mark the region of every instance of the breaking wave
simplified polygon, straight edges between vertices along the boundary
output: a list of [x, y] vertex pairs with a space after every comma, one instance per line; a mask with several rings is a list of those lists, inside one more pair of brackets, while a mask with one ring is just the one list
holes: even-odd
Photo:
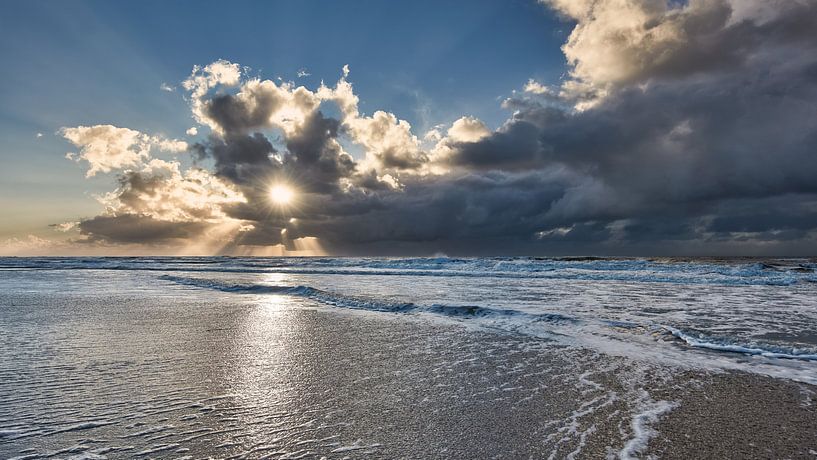
[[690, 284], [791, 286], [800, 283], [817, 283], [817, 262], [811, 259], [634, 259], [585, 257], [581, 258], [405, 258], [295, 258], [171, 257], [149, 258], [107, 257], [86, 257], [82, 258], [0, 258], [0, 269], [86, 270], [126, 270], [172, 272], [272, 273], [348, 275], [403, 276], [485, 278], [540, 279]]
[[436, 314], [453, 317], [490, 318], [523, 318], [532, 322], [569, 323], [578, 321], [578, 319], [555, 313], [531, 313], [508, 309], [491, 308], [480, 306], [462, 306], [435, 304], [428, 306], [422, 306], [411, 303], [392, 303], [380, 300], [373, 300], [333, 293], [307, 286], [280, 286], [253, 284], [242, 284], [226, 283], [213, 280], [165, 275], [158, 278], [183, 285], [217, 290], [224, 292], [252, 294], [281, 294], [311, 299], [327, 305], [345, 308], [384, 312], [404, 313], [415, 312]]
[[671, 326], [662, 325], [661, 327], [673, 336], [687, 344], [688, 346], [724, 352], [730, 352], [751, 355], [757, 355], [769, 358], [794, 359], [812, 361], [817, 361], [817, 351], [812, 350], [787, 347], [781, 347], [765, 344], [744, 344], [736, 343], [728, 339], [720, 339], [704, 336], [706, 335], [686, 332]]
[[[518, 332], [524, 328], [540, 324], [565, 326], [582, 326], [584, 332], [593, 327], [605, 328], [611, 331], [619, 329], [639, 330], [651, 335], [660, 337], [662, 331], [679, 340], [689, 347], [731, 353], [762, 356], [766, 358], [789, 359], [811, 361], [817, 361], [817, 351], [807, 349], [787, 348], [764, 344], [741, 344], [725, 339], [718, 339], [683, 331], [676, 327], [660, 324], [642, 324], [612, 320], [579, 318], [551, 312], [537, 313], [526, 312], [512, 309], [465, 305], [464, 306], [436, 304], [424, 306], [413, 303], [390, 302], [334, 293], [307, 286], [281, 286], [257, 284], [238, 284], [198, 278], [163, 275], [160, 279], [182, 285], [241, 294], [273, 294], [286, 295], [310, 299], [334, 307], [393, 313], [424, 313], [456, 318], [468, 318], [494, 320], [486, 325]], [[564, 335], [566, 329], [548, 331]]]

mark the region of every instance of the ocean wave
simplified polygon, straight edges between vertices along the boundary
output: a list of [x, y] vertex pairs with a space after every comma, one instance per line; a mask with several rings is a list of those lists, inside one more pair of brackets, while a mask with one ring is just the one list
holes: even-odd
[[255, 284], [238, 284], [224, 283], [213, 280], [209, 280], [197, 278], [182, 277], [167, 275], [163, 275], [158, 278], [160, 279], [173, 282], [177, 284], [217, 290], [225, 292], [246, 293], [254, 293], [258, 294], [267, 293], [274, 293], [287, 294], [300, 287], [282, 286], [275, 286]]
[[271, 285], [226, 283], [214, 280], [164, 275], [160, 279], [183, 285], [216, 290], [224, 292], [250, 294], [276, 294], [287, 295], [311, 299], [328, 305], [345, 308], [397, 313], [407, 313], [411, 312], [435, 314], [451, 317], [482, 318], [522, 318], [531, 323], [545, 322], [550, 323], [577, 323], [579, 319], [556, 313], [532, 313], [509, 309], [493, 308], [481, 306], [435, 304], [424, 306], [408, 302], [391, 302], [344, 295], [330, 292], [307, 286], [279, 286]]
[[686, 332], [672, 326], [662, 325], [660, 327], [673, 336], [692, 347], [719, 351], [762, 356], [768, 358], [772, 358], [793, 359], [811, 361], [817, 361], [817, 353], [813, 350], [804, 350], [796, 348], [786, 347], [779, 347], [766, 344], [760, 345], [735, 343], [728, 339], [719, 339], [705, 336], [705, 335]]
[[167, 275], [163, 275], [158, 278], [178, 284], [216, 290], [224, 292], [248, 294], [277, 294], [288, 295], [312, 299], [328, 305], [348, 308], [392, 312], [407, 312], [418, 308], [412, 303], [399, 303], [377, 302], [371, 300], [331, 293], [308, 286], [282, 286], [255, 284], [247, 284], [225, 283], [220, 281]]
[[[286, 295], [310, 299], [334, 307], [393, 313], [423, 313], [463, 319], [488, 320], [484, 325], [511, 331], [519, 331], [523, 328], [528, 331], [540, 324], [546, 325], [547, 329], [538, 331], [543, 333], [572, 334], [581, 334], [593, 331], [607, 335], [623, 331], [640, 331], [653, 337], [655, 331], [664, 332], [692, 347], [724, 352], [762, 356], [768, 358], [793, 359], [817, 362], [817, 351], [770, 345], [743, 344], [727, 339], [718, 339], [684, 331], [677, 327], [660, 324], [642, 324], [634, 322], [599, 318], [580, 318], [553, 312], [534, 312], [474, 305], [447, 305], [443, 304], [421, 305], [409, 302], [389, 302], [385, 300], [351, 296], [322, 290], [309, 286], [278, 286], [274, 285], [229, 283], [216, 280], [168, 275], [162, 275], [160, 279], [182, 285], [240, 294], [271, 294]], [[553, 330], [554, 326], [574, 326], [573, 328]]]
[[740, 259], [724, 261], [679, 259], [674, 260], [584, 258], [385, 258], [248, 258], [214, 257], [170, 258], [0, 258], [0, 269], [35, 270], [128, 270], [153, 272], [282, 273], [310, 275], [373, 276], [403, 276], [526, 279], [641, 283], [664, 283], [698, 285], [759, 285], [782, 286], [817, 282], [817, 273], [812, 262], [801, 259], [766, 261], [744, 261]]

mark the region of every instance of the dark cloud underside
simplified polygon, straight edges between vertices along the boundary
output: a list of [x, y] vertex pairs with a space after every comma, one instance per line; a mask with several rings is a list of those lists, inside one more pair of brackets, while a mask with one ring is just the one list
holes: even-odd
[[[191, 84], [194, 113], [213, 133], [190, 149], [200, 159], [212, 159], [215, 183], [207, 185], [207, 199], [218, 204], [160, 216], [137, 206], [170, 179], [135, 168], [123, 173], [113, 212], [80, 222], [80, 233], [93, 241], [154, 244], [192, 239], [212, 229], [218, 217], [241, 220], [242, 232], [229, 237], [231, 246], [287, 244], [296, 238], [315, 237], [337, 253], [540, 253], [559, 252], [639, 253], [651, 252], [814, 253], [817, 247], [817, 2], [783, 2], [770, 9], [757, 2], [739, 4], [725, 0], [694, 1], [682, 5], [654, 0], [637, 1], [618, 13], [636, 18], [626, 27], [608, 20], [610, 1], [571, 2], [544, 0], [576, 26], [564, 49], [572, 72], [558, 88], [517, 93], [503, 104], [514, 113], [498, 130], [483, 133], [477, 121], [462, 119], [467, 134], [441, 133], [435, 145], [418, 141], [408, 124], [383, 111], [368, 117], [357, 112], [357, 99], [346, 80], [315, 91], [255, 80], [240, 84], [236, 93], [210, 92], [217, 83], [235, 87], [228, 63], [217, 62], [223, 74], [203, 73]], [[270, 205], [265, 194], [271, 182], [286, 179], [298, 192], [297, 204], [284, 212]], [[367, 157], [355, 159], [343, 149], [343, 140], [361, 146]], [[333, 118], [320, 109], [323, 103], [336, 103], [341, 115]], [[190, 184], [199, 179], [182, 176], [173, 183]], [[226, 199], [232, 189], [243, 199]]]

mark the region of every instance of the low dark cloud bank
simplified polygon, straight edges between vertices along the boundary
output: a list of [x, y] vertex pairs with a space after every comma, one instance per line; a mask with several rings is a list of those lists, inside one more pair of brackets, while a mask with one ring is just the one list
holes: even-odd
[[[378, 253], [546, 254], [565, 253], [636, 254], [817, 254], [817, 2], [696, 0], [685, 3], [640, 0], [615, 10], [610, 0], [545, 1], [575, 27], [564, 49], [572, 73], [556, 87], [532, 81], [502, 104], [513, 115], [495, 132], [466, 117], [435, 133], [413, 133], [408, 123], [387, 112], [361, 114], [346, 75], [334, 86], [310, 90], [264, 80], [239, 81], [238, 66], [222, 61], [197, 69], [186, 83], [195, 118], [212, 133], [187, 147], [190, 153], [213, 169], [179, 170], [178, 164], [139, 154], [142, 167], [122, 166], [120, 187], [107, 198], [105, 214], [78, 223], [85, 242], [175, 244], [205, 238], [221, 241], [221, 252], [244, 246], [282, 245], [291, 249], [299, 239], [316, 237], [326, 251], [343, 254]], [[284, 210], [270, 202], [267, 189], [275, 182], [287, 182], [297, 191], [296, 202]], [[132, 158], [136, 148], [166, 150], [165, 140], [144, 136], [119, 158]], [[357, 159], [344, 150], [344, 142], [360, 145], [366, 156]], [[75, 142], [94, 168], [89, 142]], [[339, 108], [339, 118], [327, 116], [326, 103]], [[613, 15], [632, 17], [633, 21], [608, 21]], [[122, 147], [109, 140], [109, 151]], [[233, 230], [218, 232], [228, 223]]]

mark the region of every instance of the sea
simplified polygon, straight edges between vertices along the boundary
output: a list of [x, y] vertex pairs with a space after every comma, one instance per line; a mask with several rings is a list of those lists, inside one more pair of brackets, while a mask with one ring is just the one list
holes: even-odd
[[[0, 258], [0, 458], [378, 458], [459, 457], [483, 448], [485, 457], [528, 457], [539, 448], [543, 456], [583, 458], [607, 419], [615, 434], [598, 448], [604, 458], [636, 458], [656, 435], [655, 423], [677, 405], [672, 396], [649, 394], [640, 381], [668, 379], [681, 372], [743, 372], [808, 385], [817, 385], [817, 258], [626, 258], [584, 257], [405, 258], [77, 257]], [[524, 421], [525, 433], [491, 438], [510, 418]], [[462, 428], [463, 420], [473, 427], [475, 439]], [[489, 427], [475, 421], [494, 419]]]

